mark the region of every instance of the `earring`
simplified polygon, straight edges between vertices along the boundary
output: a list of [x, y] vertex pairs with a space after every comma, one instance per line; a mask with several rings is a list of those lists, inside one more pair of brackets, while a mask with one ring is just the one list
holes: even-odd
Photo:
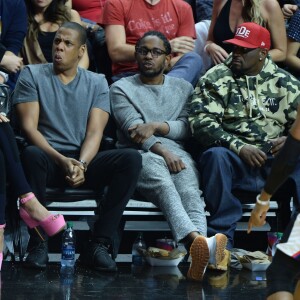
[[262, 61], [262, 58], [260, 56], [259, 61]]

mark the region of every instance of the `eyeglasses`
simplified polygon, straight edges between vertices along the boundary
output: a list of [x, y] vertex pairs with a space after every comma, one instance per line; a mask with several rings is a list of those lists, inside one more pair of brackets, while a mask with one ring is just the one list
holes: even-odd
[[153, 58], [156, 58], [162, 55], [166, 55], [168, 54], [164, 51], [158, 48], [149, 49], [145, 47], [136, 47], [135, 52], [143, 56], [147, 56], [149, 52], [150, 52]]
[[257, 48], [247, 48], [238, 46], [234, 46], [233, 51], [234, 52], [244, 54], [246, 54], [254, 50], [259, 49]]

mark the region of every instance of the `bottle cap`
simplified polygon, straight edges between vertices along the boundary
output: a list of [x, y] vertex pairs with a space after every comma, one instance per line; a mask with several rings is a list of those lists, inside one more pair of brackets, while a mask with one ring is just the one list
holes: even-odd
[[283, 233], [282, 232], [278, 232], [277, 235], [278, 238], [281, 239], [283, 235]]
[[73, 222], [69, 221], [67, 223], [67, 228], [73, 228]]

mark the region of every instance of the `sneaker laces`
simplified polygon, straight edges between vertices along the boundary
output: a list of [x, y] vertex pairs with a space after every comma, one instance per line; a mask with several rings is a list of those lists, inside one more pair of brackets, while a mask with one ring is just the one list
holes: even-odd
[[102, 243], [95, 243], [94, 245], [93, 254], [96, 255], [101, 254], [99, 255], [103, 254], [106, 256], [110, 258], [108, 251], [109, 248], [110, 247]]
[[45, 242], [40, 242], [39, 244], [35, 245], [34, 244], [30, 250], [30, 252], [43, 250], [47, 250], [47, 246]]

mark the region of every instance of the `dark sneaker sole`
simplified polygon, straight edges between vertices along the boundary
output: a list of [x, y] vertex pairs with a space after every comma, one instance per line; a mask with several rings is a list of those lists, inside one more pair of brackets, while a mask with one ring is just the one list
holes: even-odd
[[23, 264], [23, 267], [27, 269], [43, 270], [45, 270], [47, 268], [47, 264], [43, 265], [34, 263], [29, 263], [25, 261]]
[[113, 267], [115, 268], [109, 268], [97, 267], [94, 265], [89, 264], [91, 263], [85, 263], [85, 261], [79, 258], [77, 258], [79, 259], [75, 262], [82, 266], [87, 267], [94, 270], [101, 272], [109, 272], [107, 273], [117, 272], [118, 270], [117, 266]]
[[100, 272], [109, 272], [109, 273], [113, 272], [117, 272], [118, 270], [118, 268], [117, 267], [113, 268], [108, 268], [94, 267], [90, 267], [93, 269]]
[[187, 275], [188, 278], [197, 281], [202, 281], [209, 259], [209, 251], [207, 243], [206, 238], [202, 236], [197, 236], [194, 240], [190, 248], [191, 262]]

